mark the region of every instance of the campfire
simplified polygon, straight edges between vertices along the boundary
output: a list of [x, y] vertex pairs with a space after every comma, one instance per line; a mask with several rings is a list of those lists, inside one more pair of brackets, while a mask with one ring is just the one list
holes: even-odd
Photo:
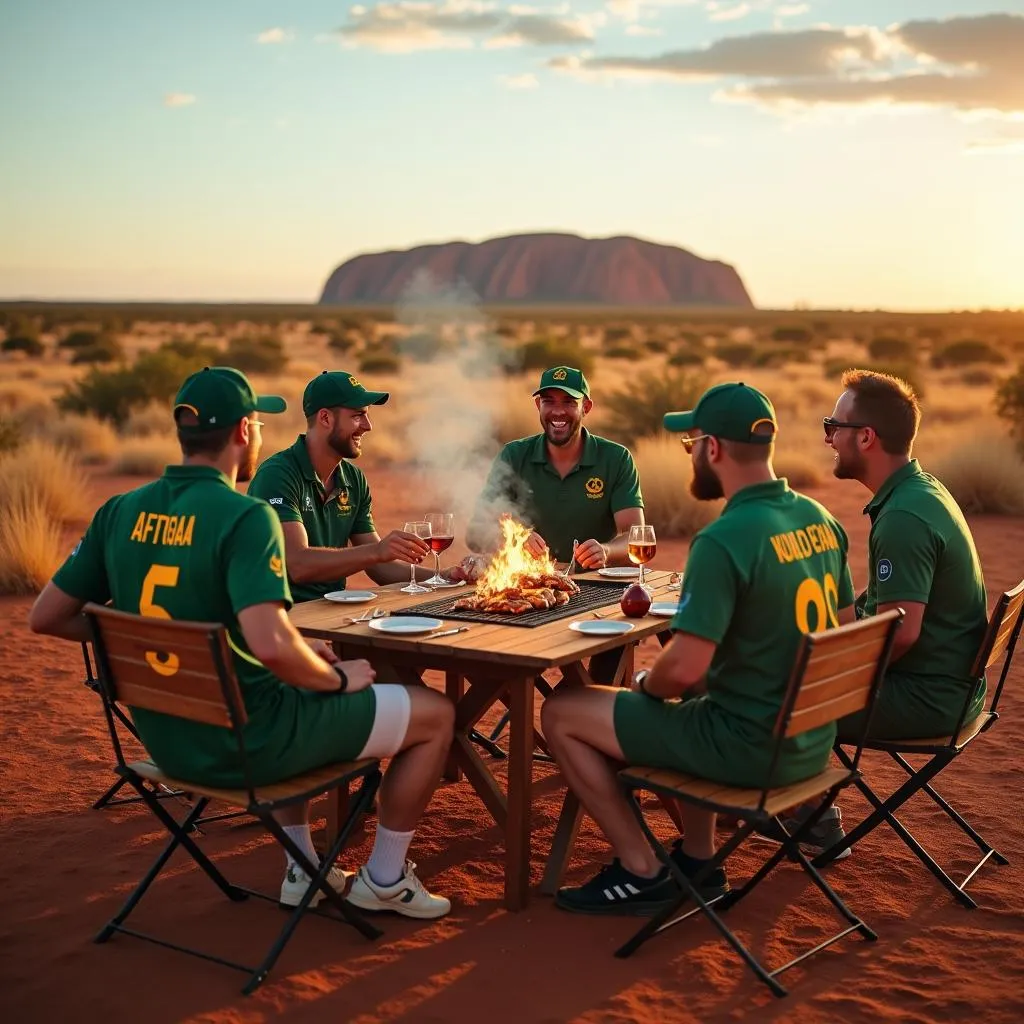
[[476, 592], [455, 602], [452, 609], [518, 614], [535, 609], [550, 608], [567, 603], [573, 594], [579, 593], [579, 587], [575, 582], [559, 573], [547, 552], [537, 558], [524, 548], [531, 529], [506, 514], [500, 519], [503, 541], [477, 580]]

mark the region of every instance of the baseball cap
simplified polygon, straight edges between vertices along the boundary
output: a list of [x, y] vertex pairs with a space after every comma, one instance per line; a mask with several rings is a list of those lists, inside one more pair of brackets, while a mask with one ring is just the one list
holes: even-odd
[[533, 392], [534, 397], [541, 391], [548, 388], [558, 388], [576, 399], [589, 398], [589, 385], [585, 376], [579, 369], [566, 366], [559, 366], [545, 370], [542, 374], [538, 388]]
[[174, 401], [174, 416], [177, 421], [179, 410], [188, 409], [197, 417], [198, 423], [178, 426], [181, 430], [194, 433], [202, 433], [229, 427], [253, 412], [270, 413], [283, 413], [287, 407], [285, 399], [279, 396], [257, 396], [244, 373], [231, 367], [207, 366], [189, 376], [180, 387]]
[[[667, 413], [663, 419], [664, 427], [671, 432], [686, 432], [696, 429], [719, 438], [744, 443], [769, 444], [778, 432], [776, 414], [771, 402], [762, 392], [742, 382], [727, 382], [709, 388], [701, 397], [693, 410]], [[770, 422], [772, 428], [771, 432], [755, 433], [756, 428]]]
[[372, 405], [381, 405], [387, 402], [390, 396], [388, 392], [375, 392], [367, 390], [354, 376], [345, 371], [325, 371], [311, 380], [304, 390], [302, 405], [304, 414], [308, 417], [323, 408], [341, 407], [359, 409]]

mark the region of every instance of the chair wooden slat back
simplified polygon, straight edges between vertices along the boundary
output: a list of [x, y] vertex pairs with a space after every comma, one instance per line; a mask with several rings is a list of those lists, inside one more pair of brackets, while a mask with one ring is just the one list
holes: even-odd
[[129, 614], [91, 603], [84, 610], [93, 625], [95, 649], [99, 668], [113, 700], [131, 707], [172, 715], [193, 721], [228, 728], [245, 725], [246, 715], [228, 646], [226, 631], [222, 624], [166, 620]]
[[1002, 594], [993, 609], [988, 622], [988, 627], [972, 668], [972, 677], [979, 678], [1003, 656], [1012, 639], [1024, 606], [1024, 579], [1015, 588]]
[[868, 704], [880, 672], [880, 663], [886, 661], [894, 633], [903, 616], [902, 608], [893, 610], [829, 630], [805, 634], [777, 727], [787, 739], [864, 709]]

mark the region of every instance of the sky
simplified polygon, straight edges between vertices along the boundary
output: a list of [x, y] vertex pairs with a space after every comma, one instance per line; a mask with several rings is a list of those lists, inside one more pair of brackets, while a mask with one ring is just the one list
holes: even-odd
[[568, 231], [591, 237], [630, 234], [735, 265], [757, 306], [913, 310], [1024, 308], [1024, 0], [576, 0], [548, 7], [484, 0], [394, 0], [356, 4], [323, 0], [88, 0], [0, 0], [0, 298], [316, 301], [331, 270], [352, 255], [457, 239], [472, 241], [528, 231]]

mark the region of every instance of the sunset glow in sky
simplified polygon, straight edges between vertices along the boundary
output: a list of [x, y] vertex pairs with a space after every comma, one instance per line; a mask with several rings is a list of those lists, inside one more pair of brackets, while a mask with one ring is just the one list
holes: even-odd
[[942, 309], [1024, 306], [1024, 0], [578, 0], [547, 6], [484, 0], [393, 0], [355, 4], [315, 0], [183, 0], [158, 4], [108, 0], [6, 0], [0, 7], [0, 297], [314, 301], [333, 266], [359, 252], [540, 230], [643, 237], [735, 264], [757, 305], [767, 307]]

